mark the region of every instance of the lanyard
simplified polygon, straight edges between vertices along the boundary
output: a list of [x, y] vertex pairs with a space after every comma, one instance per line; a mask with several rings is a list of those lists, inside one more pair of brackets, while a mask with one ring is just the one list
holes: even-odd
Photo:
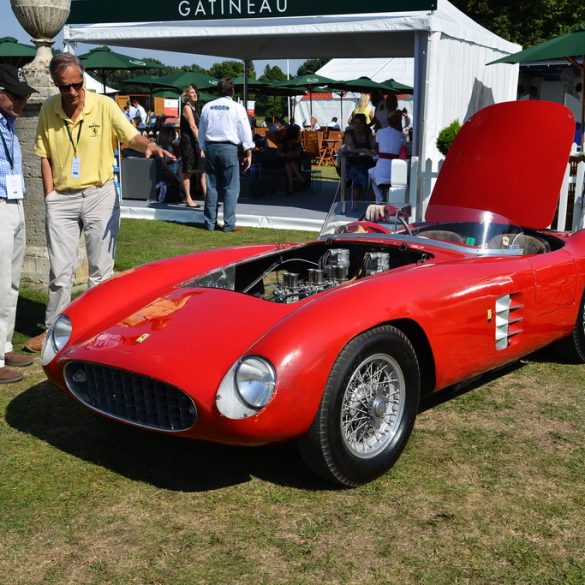
[[11, 151], [10, 153], [3, 133], [0, 129], [0, 136], [2, 140], [6, 158], [10, 164], [11, 170], [14, 170], [14, 133], [13, 135], [11, 147]]
[[74, 150], [74, 156], [77, 156], [77, 146], [79, 142], [82, 129], [83, 121], [82, 119], [79, 124], [79, 128], [77, 136], [77, 140], [75, 143], [73, 139], [71, 130], [68, 123], [66, 121], [65, 124], [66, 128], [69, 138]]

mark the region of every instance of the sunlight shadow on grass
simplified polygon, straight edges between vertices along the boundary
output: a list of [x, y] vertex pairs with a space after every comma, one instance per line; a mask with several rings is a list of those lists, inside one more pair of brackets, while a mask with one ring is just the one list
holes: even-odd
[[60, 450], [93, 464], [101, 466], [130, 479], [148, 483], [160, 488], [174, 491], [195, 492], [209, 491], [247, 482], [253, 477], [277, 484], [312, 490], [333, 489], [329, 484], [325, 484], [313, 476], [304, 465], [293, 443], [252, 448], [234, 447], [183, 439], [133, 428], [123, 424], [113, 422], [81, 407], [47, 381], [33, 386], [13, 399], [7, 407], [6, 420], [13, 428], [36, 437]]

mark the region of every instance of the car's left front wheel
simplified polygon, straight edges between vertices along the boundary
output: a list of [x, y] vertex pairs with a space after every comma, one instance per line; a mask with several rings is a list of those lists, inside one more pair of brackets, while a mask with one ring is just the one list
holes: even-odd
[[409, 340], [402, 332], [392, 326], [381, 326], [364, 333], [349, 342], [338, 357], [331, 372], [318, 412], [308, 433], [299, 440], [300, 451], [307, 464], [318, 474], [331, 481], [353, 488], [378, 477], [392, 466], [404, 448], [412, 430], [418, 407], [420, 379], [417, 357]]

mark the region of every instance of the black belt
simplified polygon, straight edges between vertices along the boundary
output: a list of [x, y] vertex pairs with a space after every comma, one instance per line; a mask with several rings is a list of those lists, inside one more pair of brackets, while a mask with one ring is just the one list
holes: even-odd
[[237, 146], [237, 144], [235, 144], [229, 141], [205, 141], [206, 144], [227, 144]]
[[2, 197], [0, 197], [0, 202], [11, 203], [17, 203], [23, 201], [23, 199], [9, 199]]

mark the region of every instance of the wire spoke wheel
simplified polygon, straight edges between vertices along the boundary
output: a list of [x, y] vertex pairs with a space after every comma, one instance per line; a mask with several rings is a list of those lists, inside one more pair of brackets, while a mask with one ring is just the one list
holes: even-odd
[[377, 354], [367, 357], [354, 371], [348, 383], [342, 400], [341, 417], [342, 438], [349, 451], [357, 457], [367, 458], [372, 457], [384, 450], [394, 437], [403, 412], [406, 392], [403, 372], [398, 363], [390, 356], [383, 354]]
[[390, 469], [402, 452], [412, 431], [418, 410], [420, 390], [420, 371], [416, 352], [408, 337], [400, 330], [390, 325], [382, 325], [366, 331], [350, 340], [340, 353], [331, 370], [319, 409], [308, 432], [297, 440], [303, 460], [313, 471], [325, 479], [347, 487], [356, 487], [374, 479]]

